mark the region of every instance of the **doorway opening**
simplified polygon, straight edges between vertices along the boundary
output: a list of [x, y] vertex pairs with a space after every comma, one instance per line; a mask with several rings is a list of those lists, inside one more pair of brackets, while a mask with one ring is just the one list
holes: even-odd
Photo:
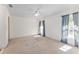
[[43, 21], [39, 21], [39, 35], [43, 36], [44, 38], [45, 36], [45, 20], [41, 20]]

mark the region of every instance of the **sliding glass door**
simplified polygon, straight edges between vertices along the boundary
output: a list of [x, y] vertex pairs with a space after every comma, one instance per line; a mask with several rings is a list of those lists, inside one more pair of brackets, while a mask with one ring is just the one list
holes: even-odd
[[78, 14], [79, 16], [78, 12], [74, 13], [73, 14], [74, 26], [74, 34], [75, 46], [78, 47], [79, 47], [79, 21]]
[[79, 20], [78, 16], [79, 18], [79, 13], [78, 12], [71, 14], [62, 16], [62, 37], [61, 41], [65, 43], [67, 43], [77, 47], [79, 47]]
[[68, 44], [73, 45], [73, 47], [75, 43], [74, 36], [74, 25], [73, 14], [71, 14], [70, 13], [69, 18], [68, 31]]
[[61, 41], [64, 43], [67, 43], [68, 35], [68, 27], [69, 19], [69, 15], [64, 15], [66, 16], [62, 16], [62, 37]]

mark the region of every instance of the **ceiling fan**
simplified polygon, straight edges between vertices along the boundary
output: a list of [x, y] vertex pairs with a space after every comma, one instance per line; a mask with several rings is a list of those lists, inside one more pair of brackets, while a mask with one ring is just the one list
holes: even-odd
[[[38, 7], [34, 12], [34, 16], [36, 16], [36, 17], [40, 15], [40, 9]], [[8, 4], [9, 7], [12, 8], [13, 8], [13, 5], [12, 4]]]
[[39, 7], [34, 13], [35, 16], [39, 16], [40, 14], [40, 12]]

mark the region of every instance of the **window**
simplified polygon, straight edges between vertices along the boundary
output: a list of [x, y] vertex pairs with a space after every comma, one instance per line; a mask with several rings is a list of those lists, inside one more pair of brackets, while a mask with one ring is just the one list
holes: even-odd
[[79, 45], [79, 38], [78, 40], [79, 36], [79, 22], [78, 15], [79, 13], [78, 12], [71, 14], [62, 16], [62, 37], [61, 41], [65, 43], [67, 43], [78, 47]]

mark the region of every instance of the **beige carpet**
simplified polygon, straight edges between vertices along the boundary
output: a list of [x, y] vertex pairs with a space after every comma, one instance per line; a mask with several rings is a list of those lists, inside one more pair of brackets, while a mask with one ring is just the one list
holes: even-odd
[[66, 51], [61, 50], [60, 48], [65, 45], [66, 44], [64, 44], [53, 39], [51, 39], [44, 37], [39, 37], [41, 36], [37, 37], [30, 36], [26, 37], [25, 37], [13, 39], [9, 42], [8, 47], [4, 49], [3, 54], [62, 54], [62, 53], [66, 54], [70, 54], [79, 53], [79, 49], [74, 47], [73, 47], [70, 49]]

